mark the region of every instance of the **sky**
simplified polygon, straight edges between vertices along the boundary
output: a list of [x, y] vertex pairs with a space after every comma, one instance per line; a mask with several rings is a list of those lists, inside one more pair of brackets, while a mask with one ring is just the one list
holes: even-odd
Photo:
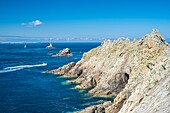
[[97, 41], [101, 41], [105, 39], [116, 39], [120, 37], [127, 37], [131, 39], [137, 38], [138, 39], [146, 34], [151, 32], [153, 28], [157, 28], [166, 40], [170, 40], [170, 6], [169, 8], [170, 1], [168, 0], [118, 0], [0, 0], [0, 42], [11, 42], [34, 41]]

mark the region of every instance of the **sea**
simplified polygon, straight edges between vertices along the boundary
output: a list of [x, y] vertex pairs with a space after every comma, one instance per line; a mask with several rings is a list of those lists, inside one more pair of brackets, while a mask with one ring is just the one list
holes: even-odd
[[[114, 100], [111, 98], [95, 97], [87, 93], [89, 90], [78, 90], [74, 89], [75, 85], [73, 84], [67, 84], [70, 79], [62, 76], [57, 76], [53, 74], [46, 74], [45, 71], [55, 69], [64, 65], [70, 62], [75, 62], [79, 61], [82, 57], [83, 53], [88, 51], [91, 49], [96, 47], [101, 44], [98, 42], [79, 42], [73, 43], [52, 43], [55, 48], [51, 49], [44, 48], [50, 44], [48, 43], [28, 43], [25, 49], [23, 43], [16, 43], [10, 44], [8, 43], [0, 44], [0, 113], [70, 113], [81, 110], [88, 106], [102, 103], [108, 100]], [[74, 55], [70, 57], [53, 57], [51, 56], [57, 53], [64, 48], [69, 48]]]

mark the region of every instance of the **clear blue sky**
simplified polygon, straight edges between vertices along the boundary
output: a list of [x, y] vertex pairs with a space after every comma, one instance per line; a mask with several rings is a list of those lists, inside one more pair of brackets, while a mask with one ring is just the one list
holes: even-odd
[[107, 0], [0, 0], [0, 41], [9, 41], [16, 40], [20, 41], [22, 38], [26, 38], [26, 40], [32, 40], [37, 39], [42, 41], [51, 39], [52, 40], [95, 40], [112, 39], [120, 37], [139, 38], [148, 33], [154, 28], [158, 29], [166, 39], [170, 39], [170, 0]]

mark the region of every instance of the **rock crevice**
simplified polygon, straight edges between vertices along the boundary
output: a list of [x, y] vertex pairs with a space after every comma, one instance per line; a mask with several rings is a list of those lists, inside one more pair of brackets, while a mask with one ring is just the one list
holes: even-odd
[[[104, 41], [99, 47], [95, 48], [84, 54], [81, 60], [79, 61], [67, 71], [64, 74], [71, 77], [77, 77], [76, 79], [71, 81], [71, 83], [79, 84], [75, 87], [78, 89], [87, 89], [91, 88], [88, 93], [98, 96], [116, 96], [113, 103], [106, 106], [103, 104], [89, 107], [81, 111], [81, 113], [91, 113], [95, 112], [100, 113], [132, 113], [155, 112], [165, 112], [170, 111], [170, 103], [168, 99], [170, 98], [170, 90], [168, 90], [170, 86], [167, 82], [170, 78], [170, 47], [169, 45], [158, 31], [154, 29], [151, 33], [143, 37], [139, 40], [135, 40], [131, 42], [129, 39], [120, 38], [120, 39], [114, 41], [108, 40]], [[167, 104], [165, 108], [161, 105], [153, 104], [153, 106], [149, 102], [153, 95], [154, 96], [152, 102], [153, 103], [159, 101], [158, 104], [165, 102]], [[153, 109], [157, 107], [156, 111]], [[63, 67], [59, 70], [62, 71]], [[162, 93], [163, 97], [160, 97]], [[147, 104], [150, 106], [148, 108]]]

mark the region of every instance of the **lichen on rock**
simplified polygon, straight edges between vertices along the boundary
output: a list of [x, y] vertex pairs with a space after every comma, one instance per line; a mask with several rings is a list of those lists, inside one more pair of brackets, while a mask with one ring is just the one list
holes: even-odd
[[[65, 75], [72, 77], [73, 76], [78, 78], [70, 82], [72, 83], [79, 84], [75, 87], [78, 89], [90, 89], [88, 92], [96, 96], [116, 96], [113, 103], [107, 106], [105, 106], [102, 104], [96, 106], [92, 106], [83, 110], [79, 113], [91, 113], [95, 112], [100, 113], [135, 113], [154, 112], [170, 112], [170, 104], [169, 100], [170, 96], [170, 84], [168, 84], [170, 77], [170, 47], [169, 45], [157, 30], [154, 29], [151, 33], [143, 37], [139, 40], [135, 40], [130, 43], [130, 39], [120, 38], [114, 41], [108, 40], [104, 41], [100, 46], [91, 50], [83, 55], [82, 59], [75, 64], [70, 70], [65, 72]], [[166, 106], [165, 106], [161, 103], [166, 103]], [[158, 103], [159, 104], [153, 104]]]

